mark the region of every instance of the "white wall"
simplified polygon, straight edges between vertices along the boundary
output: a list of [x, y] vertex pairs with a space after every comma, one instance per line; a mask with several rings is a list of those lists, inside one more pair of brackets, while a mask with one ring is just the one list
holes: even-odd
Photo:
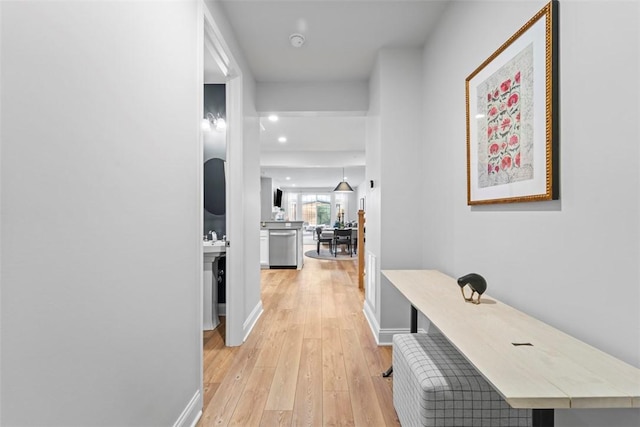
[[422, 77], [422, 52], [418, 49], [384, 49], [378, 55], [370, 82], [370, 107], [367, 125], [366, 155], [367, 159], [366, 182], [374, 179], [374, 189], [369, 188], [366, 193], [367, 231], [366, 262], [375, 266], [375, 273], [366, 280], [375, 280], [375, 285], [367, 287], [365, 313], [378, 340], [384, 343], [390, 342], [393, 333], [409, 326], [409, 305], [385, 277], [380, 275], [380, 269], [414, 268], [422, 259], [422, 242], [417, 236], [422, 219], [419, 194], [422, 183], [421, 175], [423, 168], [419, 154], [422, 148], [421, 121], [422, 113], [421, 92], [415, 89], [421, 87]]
[[[639, 3], [634, 1], [619, 2], [564, 1], [560, 3], [560, 201], [541, 203], [468, 207], [466, 203], [465, 98], [464, 79], [547, 2], [543, 1], [525, 2], [452, 2], [424, 50], [424, 158], [426, 175], [422, 195], [425, 205], [422, 233], [424, 252], [421, 267], [439, 269], [455, 277], [470, 272], [478, 272], [487, 278], [490, 294], [546, 322], [635, 366], [640, 366], [640, 345], [639, 200], [640, 196], [638, 151], [639, 84]], [[556, 426], [638, 426], [640, 419], [640, 410], [574, 410], [556, 412]], [[489, 25], [498, 15], [503, 25]]]
[[366, 81], [353, 81], [349, 82], [311, 83], [284, 83], [262, 82], [257, 85], [257, 94], [256, 103], [258, 111], [263, 113], [276, 112], [290, 112], [297, 114], [308, 112], [315, 114], [340, 112], [349, 115], [359, 115], [368, 110], [368, 89]]
[[270, 220], [272, 211], [274, 197], [273, 193], [272, 178], [262, 177], [260, 179], [261, 186], [260, 190], [261, 210], [261, 220]]
[[197, 10], [195, 2], [1, 2], [2, 104], [1, 222], [2, 352], [0, 401], [2, 408], [0, 424], [9, 426], [30, 425], [173, 425], [200, 389], [200, 263], [200, 203], [198, 165], [202, 155], [198, 140], [198, 96], [196, 46]]

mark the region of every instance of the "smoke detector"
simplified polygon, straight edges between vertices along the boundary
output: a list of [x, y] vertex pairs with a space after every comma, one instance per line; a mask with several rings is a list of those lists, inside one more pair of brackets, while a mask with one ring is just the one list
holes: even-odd
[[290, 35], [289, 39], [292, 46], [298, 48], [302, 46], [305, 42], [305, 38], [302, 34], [296, 33]]

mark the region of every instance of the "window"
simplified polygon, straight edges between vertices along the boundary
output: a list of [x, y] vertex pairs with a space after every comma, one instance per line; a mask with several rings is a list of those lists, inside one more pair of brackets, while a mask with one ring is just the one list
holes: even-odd
[[311, 225], [331, 225], [331, 200], [330, 195], [322, 194], [302, 194], [301, 198], [302, 200], [302, 220]]
[[334, 221], [344, 223], [351, 220], [351, 218], [348, 218], [349, 207], [348, 204], [349, 198], [349, 194], [341, 193], [336, 193], [335, 195], [336, 213], [336, 217]]
[[297, 212], [297, 194], [288, 193], [287, 204], [287, 212], [289, 220], [293, 221], [298, 219]]

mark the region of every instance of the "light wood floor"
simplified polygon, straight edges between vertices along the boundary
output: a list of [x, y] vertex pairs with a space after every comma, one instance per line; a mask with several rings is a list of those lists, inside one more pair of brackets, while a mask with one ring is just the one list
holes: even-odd
[[223, 343], [224, 325], [204, 334], [204, 411], [198, 426], [380, 426], [399, 425], [392, 401], [392, 378], [381, 378], [381, 373], [391, 364], [391, 346], [378, 347], [362, 312], [363, 296], [357, 287], [357, 262], [355, 256], [353, 261], [325, 261], [306, 258], [303, 270], [261, 270], [261, 282], [264, 312], [246, 342], [241, 347], [227, 348]]

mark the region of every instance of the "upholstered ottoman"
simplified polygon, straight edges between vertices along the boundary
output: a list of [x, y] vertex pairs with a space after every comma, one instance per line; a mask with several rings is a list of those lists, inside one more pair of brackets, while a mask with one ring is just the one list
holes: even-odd
[[457, 427], [474, 426], [507, 426], [512, 427], [531, 426], [531, 409], [512, 409], [463, 356], [440, 333], [427, 334], [396, 334], [393, 339], [393, 402], [401, 424], [405, 427], [430, 426], [453, 426]]

